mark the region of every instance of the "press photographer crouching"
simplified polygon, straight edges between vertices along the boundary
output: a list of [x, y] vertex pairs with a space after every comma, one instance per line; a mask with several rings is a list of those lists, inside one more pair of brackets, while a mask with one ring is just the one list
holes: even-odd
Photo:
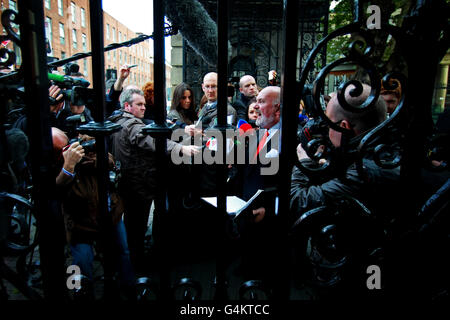
[[[72, 260], [71, 264], [79, 266], [82, 274], [85, 278], [82, 284], [81, 294], [74, 297], [94, 300], [94, 294], [92, 285], [93, 275], [94, 252], [101, 252], [104, 245], [100, 236], [98, 191], [97, 178], [97, 165], [95, 149], [95, 140], [88, 136], [79, 135], [79, 139], [69, 144], [69, 139], [62, 131], [56, 128], [52, 128], [53, 140], [55, 151], [62, 153], [63, 161], [61, 171], [56, 179], [57, 185], [61, 187], [62, 201], [62, 211], [64, 218], [66, 233], [66, 238], [71, 250]], [[108, 207], [112, 218], [114, 239], [116, 266], [116, 270], [119, 276], [121, 289], [126, 298], [133, 299], [135, 276], [130, 260], [126, 233], [122, 219], [123, 209], [122, 201], [115, 189], [115, 181], [112, 181], [108, 198]], [[109, 153], [109, 169], [116, 174], [116, 169], [113, 156]], [[118, 176], [114, 174], [109, 176]]]

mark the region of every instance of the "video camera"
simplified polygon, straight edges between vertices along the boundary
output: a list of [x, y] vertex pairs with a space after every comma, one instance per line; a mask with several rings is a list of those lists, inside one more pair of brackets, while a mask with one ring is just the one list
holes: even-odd
[[305, 148], [309, 141], [316, 139], [323, 139], [328, 137], [328, 127], [324, 120], [319, 116], [314, 107], [314, 101], [312, 92], [313, 90], [313, 85], [308, 84], [303, 87], [303, 91], [302, 95], [304, 104], [305, 111], [310, 118], [303, 126], [300, 125], [298, 126], [297, 137], [299, 143], [302, 143], [303, 148]]
[[78, 129], [79, 125], [86, 124], [87, 121], [83, 113], [81, 114], [73, 115], [68, 117], [64, 119], [64, 123], [65, 131], [67, 131], [67, 136], [71, 139], [78, 136]]
[[[91, 103], [92, 99], [88, 88], [90, 84], [90, 82], [84, 79], [71, 77], [67, 75], [61, 75], [50, 73], [48, 73], [48, 78], [56, 85], [61, 88], [61, 92], [66, 100], [70, 101], [71, 105], [85, 105]], [[60, 102], [53, 98], [50, 98], [50, 102], [52, 105], [56, 104]]]
[[297, 133], [298, 142], [302, 144], [302, 146], [305, 150], [308, 143], [313, 140], [322, 140], [328, 138], [328, 133], [329, 129], [326, 122], [319, 117], [310, 119], [303, 127], [299, 127]]

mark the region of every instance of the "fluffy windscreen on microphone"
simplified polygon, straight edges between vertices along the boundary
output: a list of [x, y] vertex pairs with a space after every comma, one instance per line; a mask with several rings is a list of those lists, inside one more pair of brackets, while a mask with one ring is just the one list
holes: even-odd
[[239, 119], [237, 126], [239, 128], [244, 124], [248, 124], [248, 122], [242, 119]]
[[253, 130], [252, 126], [247, 122], [246, 121], [241, 119], [238, 123], [239, 134], [242, 136], [243, 134], [249, 130]]
[[218, 43], [217, 26], [214, 20], [209, 15], [200, 2], [196, 0], [174, 0], [170, 1], [165, 1], [166, 6], [165, 11], [168, 18], [174, 26], [178, 28], [183, 37], [196, 53], [202, 57], [204, 61], [211, 66], [216, 67], [217, 61]]

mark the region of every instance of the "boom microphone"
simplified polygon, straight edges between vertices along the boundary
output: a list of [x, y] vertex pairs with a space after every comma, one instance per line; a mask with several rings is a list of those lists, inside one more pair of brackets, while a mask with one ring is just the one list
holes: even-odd
[[52, 73], [48, 73], [48, 79], [54, 81], [58, 86], [58, 84], [66, 87], [79, 86], [85, 87], [89, 87], [90, 83], [90, 82], [82, 78], [75, 78], [65, 75], [61, 75]]

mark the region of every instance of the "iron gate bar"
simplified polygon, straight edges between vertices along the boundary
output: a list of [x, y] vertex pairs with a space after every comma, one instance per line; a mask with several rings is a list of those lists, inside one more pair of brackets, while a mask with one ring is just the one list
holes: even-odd
[[[123, 47], [129, 47], [136, 44], [149, 39], [153, 39], [154, 34], [150, 35], [140, 35], [137, 37], [124, 42], [118, 43], [112, 43], [103, 48], [104, 53], [105, 52], [117, 49]], [[70, 57], [52, 62], [47, 64], [48, 67], [57, 67], [65, 65], [67, 63], [85, 58], [92, 56], [92, 50], [91, 52], [77, 53]], [[175, 35], [179, 32], [177, 29], [172, 27], [173, 26], [169, 26], [164, 28], [166, 30], [163, 35], [168, 36]], [[15, 71], [0, 77], [0, 80], [8, 78], [18, 74], [19, 72]]]
[[106, 107], [104, 94], [98, 94], [105, 92], [103, 37], [103, 23], [102, 4], [101, 0], [89, 0], [91, 24], [90, 22], [91, 37], [93, 89], [98, 93], [93, 95], [94, 101], [94, 106], [92, 113], [95, 122], [91, 122], [78, 128], [78, 131], [95, 137], [96, 143], [97, 174], [98, 188], [98, 203], [100, 235], [104, 257], [104, 297], [107, 299], [112, 299], [119, 293], [114, 290], [114, 273], [113, 248], [112, 244], [114, 243], [112, 218], [109, 213], [108, 204], [108, 198], [109, 192], [108, 188], [109, 170], [107, 135], [120, 129], [120, 126], [109, 121], [104, 122]]
[[225, 255], [225, 225], [227, 217], [226, 204], [226, 180], [227, 176], [226, 153], [226, 141], [225, 137], [226, 129], [232, 128], [227, 123], [227, 110], [228, 106], [227, 91], [228, 65], [228, 28], [229, 0], [217, 1], [218, 52], [217, 73], [218, 71], [217, 124], [214, 128], [222, 133], [222, 146], [223, 154], [222, 165], [217, 165], [217, 205], [219, 216], [219, 228], [218, 247], [216, 251], [216, 255], [217, 259], [216, 263], [215, 298], [216, 301], [225, 301], [227, 298], [226, 266]]
[[153, 7], [154, 39], [154, 94], [155, 116], [155, 123], [150, 124], [142, 129], [142, 134], [148, 134], [155, 139], [156, 159], [156, 184], [157, 184], [155, 201], [154, 222], [154, 229], [160, 228], [158, 235], [155, 239], [156, 250], [158, 251], [159, 262], [160, 286], [161, 298], [165, 300], [171, 299], [170, 281], [169, 274], [169, 265], [167, 259], [164, 254], [168, 247], [169, 240], [166, 230], [170, 222], [168, 217], [167, 184], [165, 177], [165, 173], [167, 169], [168, 158], [167, 151], [167, 139], [170, 138], [171, 130], [167, 125], [166, 118], [167, 112], [166, 108], [165, 89], [165, 57], [164, 34], [164, 7], [163, 0], [153, 0]]
[[[300, 94], [296, 87], [296, 76], [298, 29], [298, 0], [284, 0], [284, 17], [283, 21], [284, 51], [281, 82], [281, 97], [282, 101], [281, 112], [281, 141], [279, 165], [279, 179], [280, 183], [278, 187], [279, 202], [278, 215], [280, 223], [279, 233], [280, 245], [280, 259], [279, 266], [288, 266], [287, 236], [289, 228], [288, 223], [289, 200], [293, 160], [296, 156], [295, 151], [295, 147], [298, 114], [299, 110]], [[283, 271], [281, 268], [279, 274], [280, 279], [277, 283], [278, 287], [274, 289], [275, 296], [280, 299], [288, 299], [290, 290], [289, 281], [289, 271]]]
[[357, 22], [362, 23], [363, 15], [363, 4], [360, 3], [360, 0], [355, 0], [353, 1], [354, 5], [354, 22]]
[[65, 298], [64, 239], [64, 223], [55, 208], [55, 179], [51, 164], [54, 163], [53, 156], [53, 148], [50, 127], [48, 96], [48, 82], [46, 66], [46, 61], [43, 5], [42, 1], [22, 1], [18, 1], [21, 39], [21, 49], [23, 57], [23, 62], [25, 94], [26, 113], [29, 120], [27, 131], [30, 142], [30, 150], [31, 170], [33, 182], [33, 196], [35, 203], [37, 224], [41, 234], [39, 245], [44, 294], [45, 298], [60, 300]]

